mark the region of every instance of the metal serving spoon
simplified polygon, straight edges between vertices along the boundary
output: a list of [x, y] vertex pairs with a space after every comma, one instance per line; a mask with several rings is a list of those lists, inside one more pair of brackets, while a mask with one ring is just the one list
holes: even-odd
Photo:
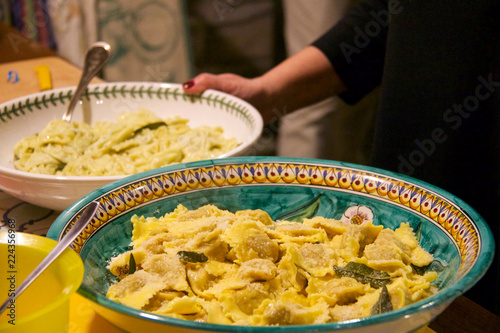
[[42, 272], [66, 249], [81, 232], [86, 227], [87, 223], [93, 216], [97, 210], [99, 203], [94, 201], [92, 202], [85, 208], [80, 217], [73, 226], [67, 233], [41, 262], [28, 276], [15, 290], [15, 294], [11, 296], [0, 306], [0, 315], [7, 308], [9, 304], [19, 296]]
[[71, 122], [73, 111], [76, 105], [79, 101], [82, 93], [95, 75], [97, 75], [109, 60], [111, 53], [111, 48], [109, 44], [105, 42], [96, 42], [88, 49], [86, 54], [83, 71], [78, 85], [73, 95], [65, 114], [63, 115], [62, 119], [68, 122]]

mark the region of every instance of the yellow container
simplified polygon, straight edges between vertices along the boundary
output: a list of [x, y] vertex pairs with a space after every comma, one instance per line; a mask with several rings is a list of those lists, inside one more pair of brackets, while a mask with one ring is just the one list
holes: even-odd
[[[50, 265], [0, 316], [0, 332], [5, 333], [38, 333], [62, 333], [68, 331], [69, 298], [78, 289], [82, 281], [84, 272], [83, 263], [78, 254], [71, 249], [66, 249], [61, 256]], [[0, 303], [4, 302], [15, 289], [56, 245], [56, 241], [40, 236], [17, 232], [12, 229], [0, 232]]]

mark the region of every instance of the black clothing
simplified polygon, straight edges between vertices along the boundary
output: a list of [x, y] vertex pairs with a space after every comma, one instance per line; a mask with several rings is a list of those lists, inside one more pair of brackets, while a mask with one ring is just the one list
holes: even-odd
[[[365, 1], [353, 9], [351, 13], [313, 44], [324, 52], [349, 90], [340, 95], [347, 103], [354, 103], [377, 86], [381, 84], [381, 96], [373, 145], [372, 166], [406, 174], [440, 187], [462, 199], [474, 208], [489, 223], [497, 243], [500, 238], [500, 2], [496, 0], [418, 0], [374, 0]], [[499, 250], [497, 245], [497, 256], [488, 274], [465, 295], [499, 315], [500, 295]]]

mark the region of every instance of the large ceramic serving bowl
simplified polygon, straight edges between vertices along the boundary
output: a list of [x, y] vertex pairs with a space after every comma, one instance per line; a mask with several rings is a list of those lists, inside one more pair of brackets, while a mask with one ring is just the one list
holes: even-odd
[[[48, 237], [59, 239], [69, 230], [84, 208], [92, 201], [101, 202], [100, 208], [85, 230], [72, 245], [84, 261], [85, 275], [79, 293], [92, 301], [99, 313], [116, 325], [128, 331], [183, 332], [207, 331], [216, 332], [332, 332], [409, 332], [425, 325], [446, 308], [452, 300], [467, 290], [480, 279], [492, 261], [494, 244], [491, 232], [481, 217], [461, 200], [440, 189], [409, 177], [372, 168], [321, 160], [299, 159], [272, 157], [243, 157], [188, 163], [154, 170], [122, 179], [90, 193], [61, 214], [49, 230]], [[304, 217], [321, 216], [340, 219], [349, 207], [360, 205], [369, 207], [374, 213], [373, 223], [394, 229], [402, 222], [409, 222], [418, 235], [421, 246], [433, 254], [435, 259], [430, 268], [439, 272], [438, 283], [440, 290], [436, 295], [398, 310], [358, 320], [309, 326], [251, 327], [218, 325], [180, 320], [141, 311], [114, 302], [104, 297], [113, 277], [106, 268], [110, 258], [127, 250], [131, 242], [132, 225], [130, 219], [133, 214], [159, 217], [174, 210], [179, 203], [192, 210], [209, 203], [232, 212], [243, 209], [264, 209], [275, 220], [299, 220]]]
[[[124, 83], [116, 82], [92, 85], [88, 87], [80, 105], [74, 110], [73, 121], [84, 121], [88, 123], [104, 120], [115, 121], [119, 114], [144, 108], [152, 111], [162, 118], [166, 118], [177, 115], [189, 120], [188, 125], [193, 128], [203, 125], [210, 126], [219, 126], [223, 129], [225, 138], [236, 138], [240, 146], [219, 157], [255, 155], [255, 143], [260, 136], [263, 126], [262, 119], [258, 111], [248, 103], [233, 96], [220, 92], [209, 90], [196, 97], [185, 95], [180, 84], [133, 82]], [[13, 165], [13, 148], [18, 141], [39, 132], [52, 119], [61, 118], [65, 112], [75, 88], [71, 87], [38, 93], [13, 100], [0, 105], [0, 141], [2, 145], [2, 154], [0, 154], [0, 189], [22, 200], [36, 205], [61, 211], [86, 194], [102, 186], [124, 176], [56, 176], [35, 174], [16, 170]]]

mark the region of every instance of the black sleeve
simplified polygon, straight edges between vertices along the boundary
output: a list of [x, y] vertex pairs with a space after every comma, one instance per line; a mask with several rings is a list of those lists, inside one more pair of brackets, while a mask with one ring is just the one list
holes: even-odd
[[347, 91], [339, 95], [347, 104], [354, 104], [380, 84], [384, 65], [386, 41], [390, 16], [397, 14], [402, 9], [397, 1], [380, 0], [363, 1], [353, 8], [348, 15], [312, 44], [319, 49], [326, 55], [347, 88]]

